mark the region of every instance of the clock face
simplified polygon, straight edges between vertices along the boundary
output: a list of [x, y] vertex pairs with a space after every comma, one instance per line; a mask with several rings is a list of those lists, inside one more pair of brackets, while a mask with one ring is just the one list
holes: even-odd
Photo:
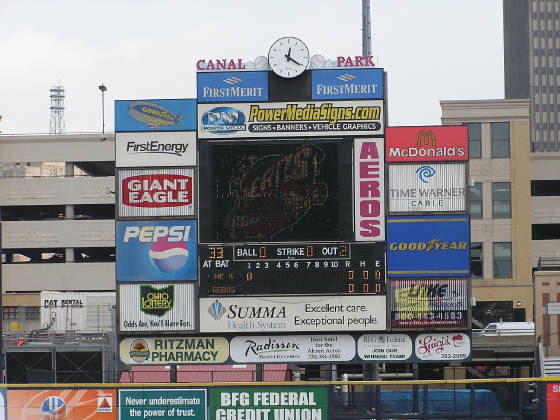
[[293, 78], [299, 76], [307, 67], [309, 63], [309, 52], [307, 46], [299, 39], [292, 37], [285, 37], [278, 40], [271, 46], [268, 57], [270, 68], [278, 75], [285, 78]]

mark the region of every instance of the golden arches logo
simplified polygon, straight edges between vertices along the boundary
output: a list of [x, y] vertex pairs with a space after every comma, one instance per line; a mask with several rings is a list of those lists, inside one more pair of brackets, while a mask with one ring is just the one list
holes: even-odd
[[436, 147], [436, 139], [434, 134], [431, 130], [425, 131], [426, 130], [422, 130], [418, 132], [417, 143], [417, 147], [421, 147], [423, 141], [425, 145], [429, 145], [431, 140], [432, 147]]

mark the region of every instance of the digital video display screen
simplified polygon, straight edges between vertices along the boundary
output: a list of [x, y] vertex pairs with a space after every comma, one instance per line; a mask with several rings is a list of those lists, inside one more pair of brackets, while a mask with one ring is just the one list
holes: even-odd
[[343, 241], [352, 239], [352, 145], [349, 139], [319, 140], [271, 141], [202, 142], [200, 149], [200, 242], [206, 243], [317, 241]]

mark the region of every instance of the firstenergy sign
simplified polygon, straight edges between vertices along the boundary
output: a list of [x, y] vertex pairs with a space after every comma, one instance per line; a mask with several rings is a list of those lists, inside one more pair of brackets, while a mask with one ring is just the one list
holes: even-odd
[[198, 104], [198, 132], [199, 138], [234, 138], [263, 137], [294, 137], [304, 135], [314, 136], [335, 135], [380, 135], [384, 133], [384, 117], [383, 100], [365, 100], [363, 101], [326, 101], [283, 103], [267, 103], [203, 104]]
[[458, 161], [468, 161], [468, 128], [465, 126], [421, 126], [417, 127], [387, 127], [386, 132], [386, 162], [417, 162]]

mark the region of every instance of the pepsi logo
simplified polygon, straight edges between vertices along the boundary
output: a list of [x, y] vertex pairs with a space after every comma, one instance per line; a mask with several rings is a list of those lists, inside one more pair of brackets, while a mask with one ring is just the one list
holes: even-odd
[[152, 264], [159, 270], [165, 273], [173, 273], [178, 271], [185, 266], [188, 259], [189, 252], [187, 244], [184, 242], [169, 242], [167, 235], [166, 237], [160, 238], [149, 247], [149, 257]]
[[49, 396], [42, 402], [41, 407], [41, 420], [62, 420], [66, 417], [67, 413], [67, 406], [65, 401], [61, 397], [55, 396]]

